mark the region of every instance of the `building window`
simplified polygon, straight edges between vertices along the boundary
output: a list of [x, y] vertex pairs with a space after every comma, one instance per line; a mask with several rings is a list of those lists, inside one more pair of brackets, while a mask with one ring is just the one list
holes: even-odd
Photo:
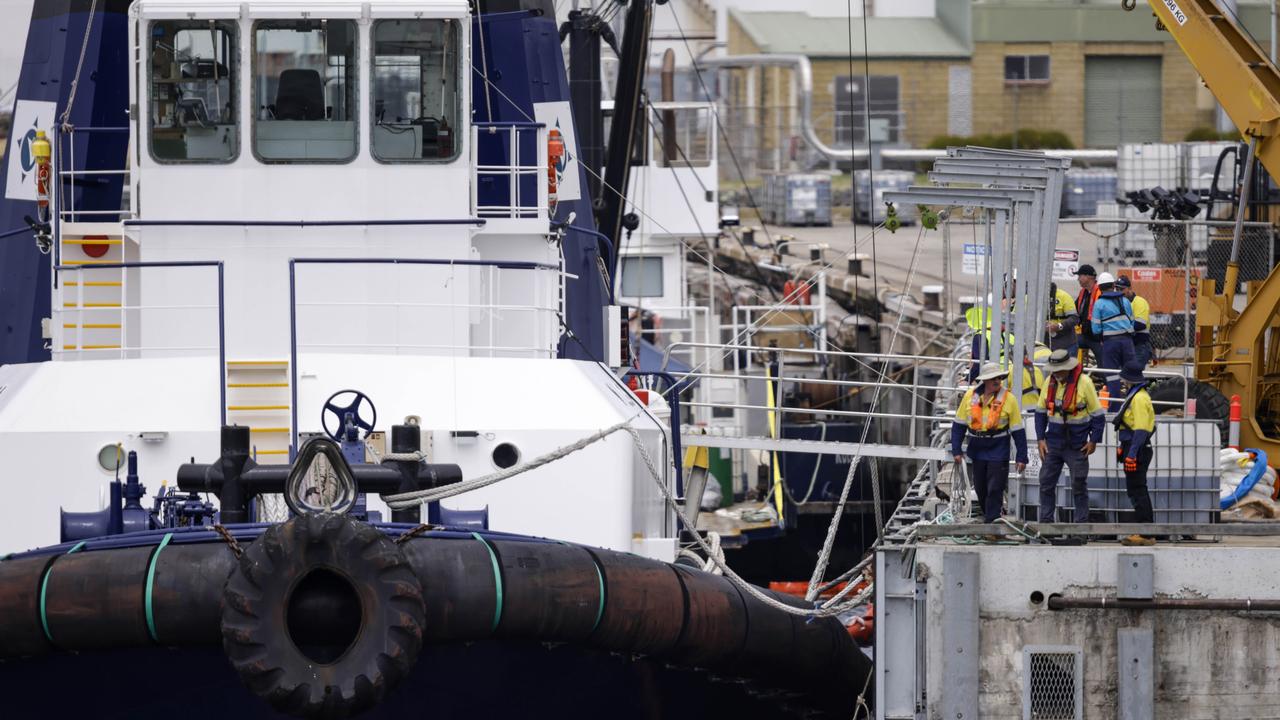
[[869, 99], [867, 94], [868, 83], [865, 77], [836, 76], [834, 83], [834, 106], [835, 145], [847, 147], [868, 142], [895, 144], [901, 141], [904, 128], [903, 116], [899, 108], [900, 89], [898, 76], [870, 76], [869, 81]]
[[259, 158], [267, 162], [340, 162], [354, 158], [357, 149], [356, 104], [356, 22], [347, 20], [274, 20], [255, 23], [254, 87], [255, 105], [254, 149]]
[[663, 261], [662, 257], [646, 256], [632, 256], [622, 258], [622, 273], [621, 294], [625, 297], [663, 297]]
[[1044, 84], [1050, 82], [1050, 57], [1046, 55], [1010, 55], [1005, 57], [1005, 65], [1004, 76], [1006, 84]]
[[454, 20], [382, 20], [375, 24], [373, 34], [373, 118], [372, 153], [380, 161], [446, 161], [457, 157], [461, 144], [457, 135], [462, 101], [459, 78], [459, 23]]
[[237, 158], [239, 141], [237, 101], [236, 31], [234, 23], [222, 21], [183, 21], [156, 21], [150, 25], [150, 102], [149, 109], [151, 155], [159, 162], [229, 162]]

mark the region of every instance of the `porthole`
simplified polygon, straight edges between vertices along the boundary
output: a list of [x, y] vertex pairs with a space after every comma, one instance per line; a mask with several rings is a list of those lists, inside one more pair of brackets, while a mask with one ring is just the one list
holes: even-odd
[[519, 450], [512, 444], [503, 442], [496, 446], [492, 452], [492, 460], [495, 466], [501, 469], [507, 469], [513, 467], [519, 462], [520, 456]]

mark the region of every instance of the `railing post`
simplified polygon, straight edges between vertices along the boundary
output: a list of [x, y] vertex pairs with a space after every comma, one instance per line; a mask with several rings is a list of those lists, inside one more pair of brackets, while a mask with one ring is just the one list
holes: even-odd
[[227, 425], [226, 380], [225, 326], [225, 318], [224, 301], [225, 297], [224, 280], [224, 266], [222, 262], [218, 262], [216, 266], [217, 272], [217, 300], [219, 371], [220, 405], [220, 417], [222, 427]]
[[510, 206], [508, 216], [513, 219], [518, 217], [519, 197], [519, 182], [520, 176], [518, 167], [519, 163], [519, 145], [518, 141], [519, 133], [515, 126], [508, 127], [510, 150], [510, 158], [508, 170], [511, 186], [509, 190], [510, 198]]
[[297, 449], [298, 429], [297, 354], [297, 344], [296, 261], [293, 257], [289, 259], [289, 306], [290, 328], [289, 334], [290, 344], [290, 382], [291, 404], [291, 426], [290, 430], [291, 442], [291, 449]]

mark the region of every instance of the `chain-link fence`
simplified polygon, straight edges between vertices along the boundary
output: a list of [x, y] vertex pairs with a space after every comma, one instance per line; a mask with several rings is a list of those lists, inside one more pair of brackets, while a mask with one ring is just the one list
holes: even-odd
[[[1082, 252], [1078, 262], [1092, 264], [1099, 270], [1130, 278], [1135, 294], [1147, 300], [1150, 308], [1150, 334], [1154, 359], [1182, 360], [1191, 357], [1195, 344], [1195, 309], [1201, 278], [1210, 278], [1221, 288], [1231, 253], [1234, 223], [1227, 221], [1185, 220], [1150, 220], [1132, 207], [1109, 203], [1098, 203], [1098, 217], [1061, 220], [1058, 247], [1096, 243], [1096, 253]], [[1243, 223], [1238, 259], [1240, 292], [1244, 292], [1244, 283], [1266, 279], [1277, 258], [1277, 238], [1273, 227], [1267, 223]], [[1058, 280], [1061, 286], [1073, 294], [1079, 290], [1073, 280]]]

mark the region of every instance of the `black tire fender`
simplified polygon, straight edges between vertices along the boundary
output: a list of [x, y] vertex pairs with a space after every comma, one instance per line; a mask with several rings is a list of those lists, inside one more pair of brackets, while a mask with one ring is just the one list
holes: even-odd
[[303, 515], [270, 528], [247, 547], [224, 587], [221, 612], [221, 632], [225, 654], [249, 689], [279, 711], [307, 718], [345, 718], [374, 706], [411, 671], [422, 645], [424, 614], [422, 584], [397, 545], [374, 527], [337, 514]]
[[[1229, 417], [1230, 403], [1224, 394], [1212, 385], [1194, 380], [1186, 380], [1186, 399], [1196, 399], [1196, 416], [1200, 419], [1219, 421], [1222, 443], [1226, 444], [1229, 430], [1227, 422]], [[1182, 379], [1170, 378], [1153, 384], [1147, 389], [1153, 402], [1182, 402], [1184, 398], [1184, 388]], [[1163, 414], [1181, 416], [1185, 410], [1165, 405], [1156, 407], [1157, 416]]]

